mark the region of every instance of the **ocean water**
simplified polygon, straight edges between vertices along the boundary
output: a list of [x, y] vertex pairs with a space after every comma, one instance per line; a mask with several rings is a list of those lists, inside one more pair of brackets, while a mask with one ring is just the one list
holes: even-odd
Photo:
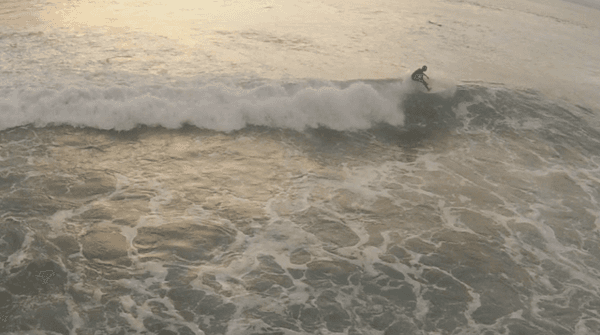
[[[296, 335], [301, 334], [394, 335], [493, 335], [600, 334], [600, 3], [595, 0], [449, 1], [259, 0], [193, 1], [169, 0], [0, 0], [0, 334]], [[409, 74], [426, 63], [434, 94], [409, 79]]]

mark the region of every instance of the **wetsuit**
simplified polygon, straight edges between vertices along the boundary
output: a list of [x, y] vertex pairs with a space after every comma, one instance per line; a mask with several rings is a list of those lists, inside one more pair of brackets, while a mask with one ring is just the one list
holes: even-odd
[[423, 78], [423, 76], [427, 76], [424, 74], [424, 70], [421, 68], [413, 72], [413, 73], [411, 76], [412, 80], [417, 81], [423, 83], [427, 90], [431, 90], [430, 89], [427, 84]]

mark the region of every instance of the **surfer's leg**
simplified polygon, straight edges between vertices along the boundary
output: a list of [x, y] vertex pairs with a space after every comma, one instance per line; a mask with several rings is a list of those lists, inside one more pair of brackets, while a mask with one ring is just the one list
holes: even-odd
[[422, 82], [423, 84], [429, 92], [431, 90], [428, 86], [426, 82], [423, 80], [421, 80], [421, 84]]

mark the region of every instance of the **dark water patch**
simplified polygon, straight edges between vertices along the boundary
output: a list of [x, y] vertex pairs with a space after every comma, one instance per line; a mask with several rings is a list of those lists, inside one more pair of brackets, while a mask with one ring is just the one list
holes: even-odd
[[67, 280], [67, 272], [59, 265], [55, 262], [50, 260], [39, 260], [31, 262], [25, 266], [13, 268], [10, 269], [10, 274], [5, 273], [3, 285], [11, 294], [22, 295], [32, 295], [55, 293], [64, 293]]
[[360, 273], [362, 270], [358, 267], [348, 262], [342, 260], [332, 261], [324, 261], [314, 261], [307, 264], [307, 270], [305, 274], [308, 283], [313, 286], [318, 287], [338, 286], [339, 285], [349, 285], [349, 280], [350, 276], [356, 273]]
[[220, 296], [208, 294], [201, 290], [196, 290], [188, 288], [176, 288], [171, 290], [166, 294], [173, 303], [176, 309], [183, 318], [188, 321], [192, 321], [198, 324], [201, 329], [207, 334], [222, 334], [226, 332], [228, 323], [231, 319], [237, 309], [234, 304], [224, 301]]
[[437, 248], [421, 258], [421, 263], [427, 265], [434, 266], [449, 272], [463, 283], [476, 290], [480, 297], [481, 306], [471, 316], [479, 323], [492, 325], [500, 318], [513, 312], [523, 309], [526, 302], [522, 298], [532, 296], [531, 285], [532, 281], [528, 274], [520, 267], [504, 252], [496, 248], [485, 240], [470, 234], [454, 232], [438, 233], [434, 240], [442, 242]]
[[351, 325], [350, 316], [336, 299], [337, 294], [335, 291], [327, 290], [317, 297], [316, 304], [320, 311], [322, 318], [325, 323], [328, 330], [334, 332], [342, 332]]
[[11, 321], [16, 312], [17, 306], [14, 299], [12, 294], [7, 291], [0, 289], [0, 331], [9, 331], [9, 321]]
[[68, 235], [62, 235], [55, 238], [51, 238], [50, 241], [62, 251], [64, 255], [68, 256], [72, 254], [80, 252], [80, 245], [75, 237]]
[[97, 228], [90, 231], [81, 239], [83, 255], [90, 260], [97, 259], [104, 261], [115, 261], [119, 264], [129, 266], [132, 262], [127, 258], [128, 254], [128, 244], [125, 238], [117, 229], [112, 228]]
[[402, 106], [405, 116], [404, 128], [411, 130], [416, 127], [421, 127], [433, 132], [445, 129], [450, 130], [462, 125], [454, 113], [453, 109], [458, 103], [465, 102], [470, 96], [469, 91], [458, 89], [453, 98], [447, 98], [436, 94], [416, 93], [408, 96], [402, 101]]
[[502, 225], [498, 224], [493, 220], [473, 211], [465, 210], [457, 210], [454, 214], [458, 216], [458, 220], [474, 232], [489, 240], [494, 240], [500, 243], [504, 243], [504, 236], [508, 236], [511, 234]]
[[70, 321], [70, 315], [66, 301], [58, 304], [46, 306], [37, 309], [32, 320], [33, 326], [32, 328], [38, 328], [59, 333], [65, 335], [70, 334], [70, 329], [72, 325]]
[[20, 249], [25, 239], [26, 231], [19, 222], [11, 219], [6, 219], [0, 222], [0, 261], [6, 261], [9, 257]]
[[406, 282], [401, 280], [395, 280], [391, 281], [387, 278], [367, 276], [363, 276], [361, 279], [361, 284], [363, 292], [367, 295], [372, 296], [379, 296], [387, 300], [389, 305], [390, 304], [394, 305], [406, 313], [410, 314], [416, 309], [416, 296], [413, 291], [413, 286]]
[[271, 327], [265, 327], [264, 331], [268, 334], [269, 333], [268, 329], [271, 329], [271, 332], [276, 333], [275, 329], [287, 329], [298, 332], [301, 331], [301, 325], [298, 325], [297, 319], [289, 315], [289, 313], [282, 313], [262, 311], [258, 309], [253, 309], [247, 312], [255, 318], [262, 320], [265, 323]]
[[26, 176], [24, 175], [8, 174], [4, 177], [0, 176], [0, 191], [3, 192], [7, 192], [15, 188], [18, 188], [22, 183], [25, 180]]
[[290, 273], [291, 277], [295, 279], [299, 279], [303, 278], [304, 274], [305, 271], [301, 269], [297, 269], [289, 268], [286, 270]]
[[326, 243], [331, 243], [339, 247], [345, 247], [354, 245], [359, 242], [360, 239], [356, 233], [344, 223], [339, 220], [335, 220], [328, 216], [326, 212], [313, 207], [312, 207], [294, 218], [294, 222], [302, 226], [303, 229], [315, 235], [322, 241]]
[[386, 252], [379, 255], [379, 259], [383, 261], [391, 264], [396, 263], [402, 263], [410, 266], [410, 262], [412, 258], [409, 252], [405, 249], [395, 244], [390, 244]]
[[[49, 331], [61, 334], [69, 334], [73, 326], [65, 294], [68, 283], [67, 272], [56, 262], [47, 259], [31, 261], [21, 267], [14, 267], [9, 270], [5, 268], [0, 279], [0, 327], [0, 331], [27, 331], [36, 329]], [[19, 308], [27, 305], [27, 308]]]
[[279, 274], [281, 274], [285, 273], [285, 270], [276, 262], [274, 257], [270, 255], [260, 255], [256, 257], [260, 264], [258, 269], [261, 271]]
[[25, 189], [21, 189], [4, 195], [0, 204], [0, 210], [4, 213], [11, 214], [16, 217], [30, 217], [38, 215], [44, 216], [47, 215], [51, 215], [61, 210], [67, 210], [76, 208], [76, 204], [50, 198], [40, 193], [34, 192], [38, 190]]
[[300, 248], [292, 251], [290, 255], [290, 262], [293, 264], [304, 264], [310, 262], [311, 258], [312, 258], [311, 254], [307, 250]]
[[252, 271], [241, 278], [245, 283], [248, 290], [264, 293], [273, 296], [279, 296], [283, 292], [283, 288], [289, 288], [293, 286], [293, 282], [291, 278], [286, 275], [281, 275], [270, 273], [266, 273], [259, 271]]
[[400, 272], [392, 268], [391, 267], [381, 263], [377, 263], [373, 264], [374, 269], [384, 274], [390, 278], [398, 280], [404, 280], [405, 276]]
[[469, 303], [473, 300], [466, 286], [445, 273], [436, 269], [423, 269], [422, 279], [428, 284], [422, 296], [428, 302], [429, 308], [424, 321], [424, 329], [431, 331], [438, 329], [442, 329], [451, 333], [456, 329], [467, 325], [468, 321], [465, 316]]
[[401, 318], [401, 320], [397, 321], [385, 330], [384, 335], [409, 335], [413, 334], [418, 333], [418, 327], [412, 322], [407, 319]]
[[35, 129], [31, 126], [23, 126], [21, 127], [17, 127], [0, 131], [0, 143], [19, 142], [24, 141], [28, 141], [33, 140], [36, 136]]
[[91, 171], [87, 173], [81, 174], [74, 178], [55, 176], [48, 179], [48, 176], [28, 178], [27, 183], [32, 188], [37, 188], [38, 192], [47, 194], [53, 197], [57, 197], [67, 199], [72, 201], [76, 201], [90, 197], [115, 192], [116, 179], [105, 172], [95, 171]]
[[138, 230], [138, 235], [133, 239], [133, 244], [137, 249], [140, 254], [146, 254], [151, 257], [153, 253], [158, 253], [175, 256], [186, 261], [194, 262], [207, 261], [214, 257], [218, 251], [225, 248], [233, 242], [235, 233], [231, 230], [221, 226], [203, 225], [197, 224], [190, 222], [175, 222], [156, 227], [143, 227]]

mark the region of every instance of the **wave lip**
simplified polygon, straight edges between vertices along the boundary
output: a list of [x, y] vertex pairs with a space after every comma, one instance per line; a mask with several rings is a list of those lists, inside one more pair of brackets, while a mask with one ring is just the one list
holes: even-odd
[[0, 99], [0, 130], [30, 124], [40, 127], [63, 124], [103, 129], [128, 130], [140, 125], [161, 126], [168, 128], [178, 128], [187, 123], [202, 128], [223, 131], [231, 131], [254, 125], [303, 130], [307, 128], [325, 127], [336, 130], [353, 130], [366, 129], [377, 123], [386, 123], [396, 126], [403, 126], [404, 116], [399, 106], [402, 88], [399, 82], [393, 82], [377, 88], [359, 80], [345, 87], [331, 83], [323, 82], [288, 86], [272, 83], [247, 89], [220, 84], [180, 88], [166, 86], [158, 87], [71, 87], [60, 90], [43, 89], [14, 92], [8, 98]]

